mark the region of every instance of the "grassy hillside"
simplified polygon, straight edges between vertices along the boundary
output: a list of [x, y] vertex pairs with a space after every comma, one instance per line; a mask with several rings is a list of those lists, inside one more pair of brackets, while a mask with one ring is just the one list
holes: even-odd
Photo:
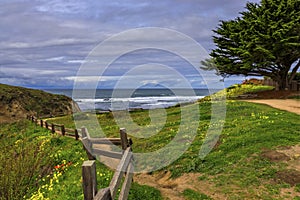
[[29, 114], [37, 116], [52, 116], [63, 115], [72, 113], [72, 106], [73, 102], [71, 98], [61, 95], [56, 95], [44, 92], [40, 90], [36, 90], [0, 84], [0, 123], [11, 120], [24, 119], [28, 113]]
[[[211, 153], [207, 155], [204, 159], [200, 159], [198, 154], [207, 130], [210, 126], [211, 112], [210, 114], [211, 102], [205, 102], [199, 103], [201, 118], [197, 131], [197, 135], [189, 149], [176, 161], [169, 166], [164, 168], [163, 171], [170, 171], [173, 177], [179, 177], [186, 173], [200, 173], [196, 179], [198, 184], [206, 184], [207, 186], [204, 190], [194, 191], [189, 190], [184, 191], [181, 195], [191, 199], [199, 199], [209, 197], [213, 194], [219, 194], [229, 199], [300, 199], [300, 172], [294, 169], [288, 161], [294, 162], [298, 162], [299, 156], [296, 152], [290, 157], [282, 155], [279, 151], [283, 149], [290, 149], [294, 146], [300, 143], [299, 115], [275, 109], [268, 106], [231, 100], [226, 102], [227, 110], [227, 114], [222, 132], [218, 142]], [[167, 109], [167, 121], [161, 131], [155, 135], [145, 139], [133, 138], [133, 148], [134, 152], [149, 152], [159, 149], [169, 143], [177, 133], [181, 112], [179, 107], [176, 107]], [[108, 137], [114, 136], [117, 137], [119, 128], [111, 113], [97, 115], [102, 129]], [[134, 122], [142, 126], [146, 126], [150, 124], [149, 111], [135, 111], [130, 114]], [[67, 116], [57, 119], [57, 122], [62, 122], [70, 126], [74, 126], [72, 116]], [[199, 123], [196, 121], [190, 123]], [[282, 191], [290, 191], [285, 193]], [[209, 187], [212, 185], [213, 189]]]

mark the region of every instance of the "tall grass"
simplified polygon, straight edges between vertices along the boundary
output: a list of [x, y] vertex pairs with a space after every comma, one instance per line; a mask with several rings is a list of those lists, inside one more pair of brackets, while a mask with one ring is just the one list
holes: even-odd
[[22, 199], [35, 190], [38, 185], [40, 179], [51, 171], [51, 166], [53, 161], [50, 156], [51, 152], [51, 149], [46, 135], [47, 133], [37, 129], [31, 125], [27, 127], [28, 123], [24, 122], [20, 122], [10, 125], [1, 126], [0, 133], [0, 164], [0, 199]]
[[[83, 199], [81, 170], [81, 166], [84, 160], [87, 160], [86, 152], [83, 149], [81, 142], [77, 141], [72, 138], [65, 137], [55, 134], [51, 134], [51, 132], [45, 129], [35, 125], [28, 121], [23, 121], [12, 124], [0, 125], [0, 200], [18, 200], [22, 199], [39, 200], [48, 200]], [[142, 186], [134, 183], [130, 192], [130, 199], [140, 199], [140, 195], [144, 193], [144, 198], [149, 199], [153, 198], [158, 200], [162, 199], [159, 191], [153, 188], [146, 186]], [[97, 162], [97, 172], [98, 188], [103, 188], [108, 187], [114, 172], [99, 162]]]

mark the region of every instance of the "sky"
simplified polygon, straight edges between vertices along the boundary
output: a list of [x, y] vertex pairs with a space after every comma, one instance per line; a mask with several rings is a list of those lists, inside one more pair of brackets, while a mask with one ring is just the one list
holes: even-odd
[[[97, 0], [0, 0], [0, 83], [35, 88], [73, 88], [74, 82], [83, 87], [95, 87], [95, 81], [97, 87], [110, 88], [120, 85], [126, 87], [134, 85], [140, 87], [162, 85], [168, 87], [184, 87], [183, 80], [187, 80], [188, 84], [197, 88], [205, 87], [212, 78], [206, 74], [199, 74], [193, 63], [194, 61], [200, 64], [201, 56], [195, 56], [193, 62], [189, 62], [189, 56], [185, 57], [180, 54], [191, 55], [197, 51], [191, 47], [190, 41], [197, 42], [202, 48], [198, 51], [206, 57], [215, 46], [212, 40], [213, 34], [212, 30], [216, 28], [220, 20], [228, 20], [236, 18], [244, 8], [247, 1], [241, 0], [163, 0], [159, 1], [139, 0]], [[246, 77], [234, 77], [226, 80], [226, 85], [243, 80]], [[88, 63], [94, 63], [93, 70], [88, 69]], [[260, 2], [257, 0], [251, 0], [251, 2]], [[112, 63], [109, 59], [115, 58]], [[177, 38], [182, 36], [182, 40]]]

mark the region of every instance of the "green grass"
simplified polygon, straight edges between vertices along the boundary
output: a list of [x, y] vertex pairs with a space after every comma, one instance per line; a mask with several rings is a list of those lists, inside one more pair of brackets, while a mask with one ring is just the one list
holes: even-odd
[[66, 115], [66, 116], [51, 118], [47, 118], [47, 120], [45, 120], [49, 123], [52, 123], [63, 124], [68, 128], [74, 128], [76, 127], [74, 123], [74, 120], [73, 115]]
[[230, 99], [234, 99], [241, 95], [245, 94], [249, 94], [254, 93], [265, 91], [272, 90], [275, 88], [271, 86], [260, 85], [248, 84], [235, 84], [210, 96], [208, 96], [200, 100], [201, 102], [206, 101], [210, 101], [211, 99], [212, 98], [216, 100], [219, 99], [223, 99], [225, 98]]
[[134, 182], [133, 182], [130, 190], [128, 199], [143, 200], [147, 199], [156, 200], [163, 200], [163, 198], [161, 196], [160, 191], [152, 187], [145, 185], [140, 185]]
[[[88, 160], [86, 154], [82, 147], [81, 142], [65, 137], [50, 133], [50, 131], [35, 125], [28, 121], [22, 121], [12, 124], [0, 125], [0, 180], [0, 199], [30, 199], [34, 200], [47, 199], [54, 199], [63, 200], [68, 199], [72, 200], [77, 199], [83, 199], [82, 189], [81, 166], [84, 160]], [[99, 162], [97, 162], [97, 174], [98, 188], [104, 188], [108, 186], [110, 182], [114, 172]], [[161, 199], [159, 191], [147, 186], [141, 186], [135, 183], [130, 194], [131, 199], [139, 199], [139, 194], [147, 194], [148, 200], [152, 196], [157, 199]]]
[[189, 189], [187, 189], [183, 191], [183, 196], [184, 196], [186, 200], [211, 200], [213, 199], [208, 196], [204, 194], [202, 194], [193, 190]]
[[[276, 171], [285, 170], [286, 166], [283, 162], [274, 163], [259, 156], [264, 149], [275, 149], [282, 146], [288, 146], [299, 144], [300, 139], [299, 122], [299, 115], [275, 109], [268, 106], [239, 101], [230, 100], [226, 102], [227, 112], [225, 123], [217, 145], [204, 159], [200, 159], [198, 154], [207, 130], [210, 125], [211, 110], [211, 102], [205, 102], [199, 103], [200, 117], [200, 121], [194, 120], [189, 123], [197, 123], [197, 134], [191, 145], [185, 153], [172, 164], [162, 169], [171, 171], [174, 178], [184, 173], [195, 172], [200, 172], [219, 188], [221, 192], [231, 199], [245, 199], [249, 198], [258, 199], [280, 199], [280, 190], [284, 185], [274, 182]], [[156, 134], [150, 137], [143, 139], [131, 136], [138, 134], [138, 129], [127, 133], [132, 137], [134, 142], [133, 147], [134, 152], [147, 152], [154, 151], [163, 147], [169, 143], [176, 135], [180, 122], [180, 117], [182, 114], [179, 107], [174, 107], [166, 110], [167, 115], [165, 124], [161, 130]], [[118, 137], [119, 126], [116, 122], [112, 113], [105, 113], [97, 116], [102, 129], [108, 137]], [[149, 127], [149, 111], [137, 111], [129, 113], [134, 122], [142, 127]], [[73, 122], [70, 117], [64, 117], [64, 122], [72, 126]]]

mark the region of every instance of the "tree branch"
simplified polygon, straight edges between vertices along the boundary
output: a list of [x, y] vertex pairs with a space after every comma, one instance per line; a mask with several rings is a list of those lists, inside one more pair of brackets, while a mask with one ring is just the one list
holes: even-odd
[[292, 81], [293, 80], [300, 66], [300, 59], [299, 61], [295, 67], [293, 69], [291, 73], [290, 80], [289, 78], [288, 82], [290, 85]]

